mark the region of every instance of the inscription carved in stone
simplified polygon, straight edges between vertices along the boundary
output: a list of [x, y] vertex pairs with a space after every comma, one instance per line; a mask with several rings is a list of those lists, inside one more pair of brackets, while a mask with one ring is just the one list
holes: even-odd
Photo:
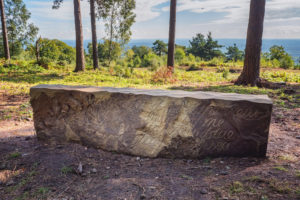
[[33, 108], [35, 128], [39, 139], [53, 143], [75, 142], [109, 151], [149, 157], [195, 158], [222, 156], [255, 156], [262, 157], [266, 155], [270, 121], [272, 109], [272, 102], [267, 96], [230, 94], [207, 92], [193, 92], [158, 90], [143, 90], [124, 88], [120, 89], [114, 88], [82, 87], [55, 85], [39, 85], [31, 89], [31, 103]]

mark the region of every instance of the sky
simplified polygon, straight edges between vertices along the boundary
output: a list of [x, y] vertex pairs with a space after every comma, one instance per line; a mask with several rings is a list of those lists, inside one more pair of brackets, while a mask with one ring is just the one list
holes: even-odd
[[[207, 34], [210, 30], [215, 38], [246, 38], [250, 3], [250, 0], [178, 0], [177, 11], [177, 22], [176, 37], [182, 39], [187, 38], [191, 38], [198, 33]], [[32, 15], [30, 21], [40, 28], [39, 33], [42, 37], [52, 39], [71, 40], [75, 40], [73, 8], [73, 0], [65, 0], [61, 8], [57, 10], [52, 10], [52, 0], [24, 0], [25, 4]], [[300, 38], [300, 0], [267, 0], [264, 33], [264, 38], [277, 39], [291, 39]], [[168, 37], [169, 8], [170, 0], [136, 0], [137, 5], [135, 10], [136, 16], [136, 22], [132, 28], [132, 39], [163, 39]], [[87, 0], [83, 0], [81, 4], [83, 24], [84, 39], [88, 40], [91, 39], [91, 33], [89, 13], [89, 5]], [[104, 21], [97, 21], [98, 37], [101, 38], [105, 37]]]

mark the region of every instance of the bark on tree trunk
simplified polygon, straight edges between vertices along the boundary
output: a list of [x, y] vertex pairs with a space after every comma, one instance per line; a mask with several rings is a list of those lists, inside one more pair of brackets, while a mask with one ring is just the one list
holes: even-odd
[[36, 58], [38, 64], [40, 60], [40, 46], [41, 36], [36, 42]]
[[83, 37], [82, 24], [81, 13], [80, 4], [80, 0], [74, 0], [74, 14], [75, 22], [76, 40], [76, 63], [75, 72], [82, 71], [84, 71], [85, 67], [84, 49], [83, 44]]
[[3, 38], [3, 42], [5, 57], [6, 60], [10, 60], [10, 55], [8, 39], [7, 32], [6, 21], [4, 5], [4, 0], [0, 0], [0, 10], [1, 14], [2, 30]]
[[90, 0], [90, 7], [91, 21], [92, 37], [93, 55], [93, 65], [95, 70], [98, 69], [99, 69], [98, 56], [98, 50], [97, 37], [96, 22], [95, 5], [95, 0]]
[[169, 35], [168, 52], [168, 59], [167, 64], [169, 69], [173, 72], [174, 72], [174, 59], [175, 45], [175, 41], [176, 23], [176, 10], [177, 0], [171, 0], [170, 9], [170, 18], [169, 31]]
[[111, 58], [112, 45], [113, 35], [113, 30], [114, 32], [113, 28], [115, 15], [115, 4], [113, 4], [111, 15], [110, 24], [110, 30], [109, 45], [109, 56], [108, 54], [109, 58], [109, 67], [112, 59]]
[[262, 43], [263, 29], [265, 12], [265, 8], [266, 0], [251, 0], [250, 11], [249, 22], [248, 26], [247, 41], [245, 53], [245, 57], [244, 66], [243, 70], [240, 76], [236, 82], [237, 85], [249, 85], [256, 86], [260, 81], [260, 65], [261, 51]]

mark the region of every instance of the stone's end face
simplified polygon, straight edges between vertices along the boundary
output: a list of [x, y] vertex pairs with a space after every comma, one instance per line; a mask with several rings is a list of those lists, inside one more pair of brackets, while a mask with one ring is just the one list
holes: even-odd
[[259, 95], [245, 95], [208, 92], [195, 92], [160, 90], [144, 90], [128, 88], [106, 88], [79, 86], [47, 85], [40, 85], [31, 88], [30, 93], [34, 116], [34, 122], [38, 138], [53, 143], [75, 142], [101, 149], [139, 156], [152, 157], [187, 158], [196, 158], [224, 156], [251, 156], [264, 157], [266, 153], [272, 108], [272, 102], [267, 96]]

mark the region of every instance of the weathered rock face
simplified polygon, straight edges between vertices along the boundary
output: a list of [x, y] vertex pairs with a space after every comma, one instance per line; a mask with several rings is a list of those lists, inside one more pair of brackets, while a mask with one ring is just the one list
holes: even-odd
[[266, 156], [269, 128], [272, 109], [272, 101], [266, 96], [244, 95], [207, 92], [196, 92], [153, 90], [147, 90], [88, 87], [81, 87], [54, 85], [41, 85], [31, 88], [31, 103], [33, 108], [35, 128], [39, 139], [55, 143], [74, 142], [110, 151], [134, 155], [149, 157], [201, 158], [209, 156]]

